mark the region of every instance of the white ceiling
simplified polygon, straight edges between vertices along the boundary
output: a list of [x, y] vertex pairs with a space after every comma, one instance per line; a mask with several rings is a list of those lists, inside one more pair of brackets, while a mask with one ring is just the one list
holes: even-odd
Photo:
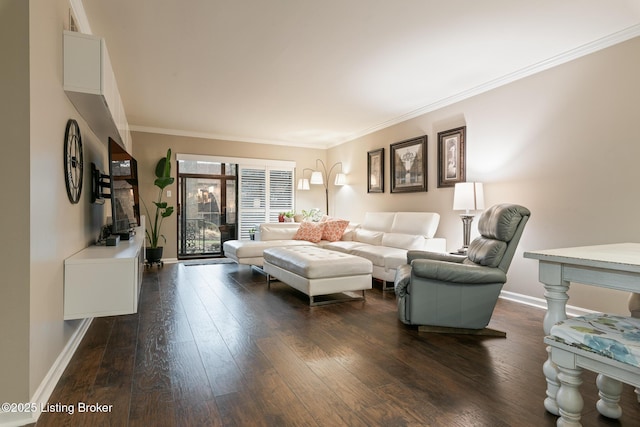
[[640, 35], [640, 0], [304, 0], [81, 0], [87, 21], [91, 32], [105, 38], [129, 123], [133, 129], [222, 139], [326, 147], [333, 146], [612, 44]]

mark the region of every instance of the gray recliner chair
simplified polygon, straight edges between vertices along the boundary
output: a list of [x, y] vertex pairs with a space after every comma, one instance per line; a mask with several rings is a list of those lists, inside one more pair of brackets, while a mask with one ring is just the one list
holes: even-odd
[[505, 336], [504, 332], [494, 331], [486, 328], [489, 322], [502, 287], [507, 279], [507, 272], [526, 224], [531, 214], [527, 208], [513, 204], [498, 204], [483, 212], [479, 219], [478, 228], [480, 235], [470, 243], [466, 256], [452, 255], [420, 251], [409, 251], [407, 255], [407, 264], [398, 268], [394, 284], [398, 305], [398, 317], [404, 324], [421, 325], [418, 330], [438, 332], [471, 333]]

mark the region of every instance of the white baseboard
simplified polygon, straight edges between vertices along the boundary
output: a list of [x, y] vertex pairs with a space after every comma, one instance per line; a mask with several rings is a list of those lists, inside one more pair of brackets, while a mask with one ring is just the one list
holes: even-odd
[[[500, 298], [535, 307], [547, 311], [547, 303], [546, 299], [534, 297], [517, 293], [506, 291], [501, 291]], [[572, 317], [580, 316], [592, 313], [594, 313], [594, 311], [575, 306], [567, 305], [566, 310], [567, 316]]]
[[40, 416], [41, 410], [47, 403], [53, 391], [91, 324], [93, 318], [82, 319], [81, 324], [71, 337], [64, 348], [36, 390], [30, 401], [37, 410], [34, 412], [12, 413], [0, 411], [0, 427], [16, 427], [25, 425], [35, 423]]

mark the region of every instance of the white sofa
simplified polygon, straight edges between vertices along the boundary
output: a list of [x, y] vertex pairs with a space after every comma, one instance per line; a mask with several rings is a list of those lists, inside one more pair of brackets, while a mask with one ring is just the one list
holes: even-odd
[[324, 248], [359, 256], [370, 260], [373, 264], [373, 277], [386, 282], [394, 282], [395, 274], [397, 266], [407, 264], [407, 250], [421, 250], [433, 252], [446, 252], [446, 239], [434, 237], [438, 226], [440, 217], [438, 213], [424, 212], [370, 212], [365, 214], [364, 222], [354, 230], [352, 239], [326, 243]]
[[225, 242], [223, 246], [225, 256], [241, 264], [255, 265], [262, 267], [264, 262], [263, 255], [264, 248], [297, 245], [318, 245], [324, 248], [359, 256], [370, 260], [373, 264], [373, 278], [388, 282], [393, 282], [397, 267], [406, 263], [407, 250], [422, 250], [434, 252], [446, 252], [446, 239], [434, 237], [439, 223], [440, 214], [428, 212], [370, 212], [365, 214], [364, 221], [360, 224], [349, 224], [341, 240], [334, 242], [323, 241], [316, 243], [300, 240], [293, 240], [300, 223], [269, 223], [261, 224], [255, 240], [233, 240]]

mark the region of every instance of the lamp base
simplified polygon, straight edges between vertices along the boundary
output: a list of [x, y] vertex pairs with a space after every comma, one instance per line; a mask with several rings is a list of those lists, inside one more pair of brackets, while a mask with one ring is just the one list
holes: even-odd
[[473, 222], [474, 215], [468, 214], [459, 214], [463, 224], [463, 247], [458, 250], [458, 252], [466, 254], [467, 252], [470, 241], [470, 236], [471, 226], [472, 220]]

